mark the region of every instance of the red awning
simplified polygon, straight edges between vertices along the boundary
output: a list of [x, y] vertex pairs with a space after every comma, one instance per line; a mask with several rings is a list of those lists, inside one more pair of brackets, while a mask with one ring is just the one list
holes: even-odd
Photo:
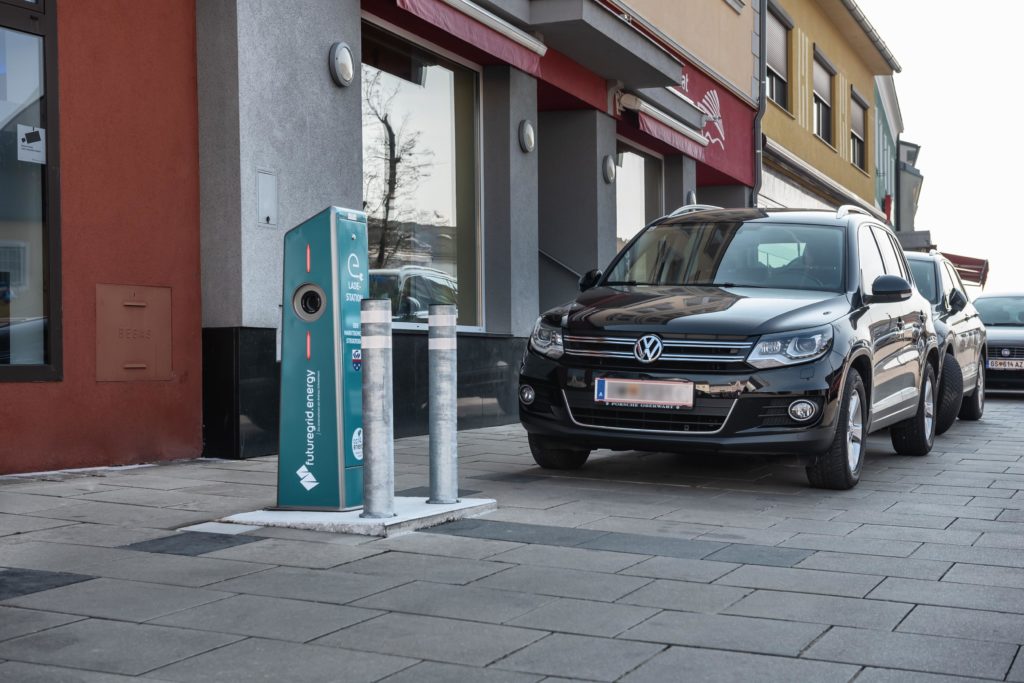
[[704, 148], [695, 141], [645, 113], [637, 112], [640, 130], [665, 143], [696, 160], [704, 160]]
[[535, 76], [539, 76], [541, 56], [518, 43], [439, 0], [397, 0], [397, 6], [411, 13], [427, 22], [489, 54], [523, 71]]
[[977, 284], [983, 287], [986, 283], [989, 271], [989, 264], [987, 260], [964, 256], [943, 252], [943, 256], [953, 264], [961, 278], [966, 282], [970, 283]]

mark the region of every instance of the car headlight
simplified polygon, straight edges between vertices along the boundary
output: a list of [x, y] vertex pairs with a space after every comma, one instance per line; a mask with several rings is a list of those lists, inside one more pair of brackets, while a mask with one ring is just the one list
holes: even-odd
[[554, 359], [560, 358], [564, 353], [562, 333], [560, 328], [544, 321], [543, 318], [539, 318], [536, 323], [530, 339], [530, 344], [534, 351], [541, 354]]
[[762, 336], [754, 346], [746, 361], [757, 368], [768, 368], [801, 363], [820, 358], [830, 349], [834, 334], [832, 326], [828, 325], [817, 328]]

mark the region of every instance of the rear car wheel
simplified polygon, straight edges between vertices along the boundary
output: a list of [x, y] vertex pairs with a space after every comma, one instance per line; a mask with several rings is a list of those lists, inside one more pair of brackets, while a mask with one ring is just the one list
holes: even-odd
[[895, 425], [890, 430], [892, 444], [897, 453], [904, 455], [924, 456], [928, 454], [933, 446], [936, 426], [936, 395], [934, 370], [929, 363], [925, 368], [917, 413], [911, 418]]
[[963, 402], [963, 375], [960, 367], [954, 356], [946, 353], [943, 358], [936, 422], [936, 436], [945, 433], [954, 423]]
[[972, 421], [980, 420], [983, 415], [985, 404], [985, 356], [981, 355], [979, 362], [979, 368], [975, 388], [971, 395], [963, 399], [959, 414], [960, 419]]
[[863, 382], [857, 370], [850, 370], [845, 383], [836, 432], [832, 445], [805, 470], [810, 484], [817, 488], [844, 490], [852, 488], [858, 483], [865, 453], [867, 404]]
[[545, 469], [570, 470], [578, 469], [585, 464], [590, 454], [590, 450], [576, 450], [558, 447], [535, 436], [529, 435], [528, 440], [532, 455], [537, 465]]

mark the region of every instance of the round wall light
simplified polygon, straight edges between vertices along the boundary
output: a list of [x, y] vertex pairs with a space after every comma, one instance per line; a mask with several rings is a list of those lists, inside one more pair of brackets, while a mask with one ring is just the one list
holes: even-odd
[[519, 124], [518, 133], [519, 143], [521, 148], [524, 153], [530, 153], [536, 148], [536, 132], [532, 122], [526, 118]]
[[614, 182], [616, 177], [616, 166], [614, 156], [608, 155], [603, 158], [603, 176], [606, 183], [610, 184]]
[[331, 47], [329, 55], [329, 67], [332, 78], [338, 86], [346, 86], [350, 85], [354, 78], [355, 72], [355, 64], [351, 49], [345, 42], [336, 42]]

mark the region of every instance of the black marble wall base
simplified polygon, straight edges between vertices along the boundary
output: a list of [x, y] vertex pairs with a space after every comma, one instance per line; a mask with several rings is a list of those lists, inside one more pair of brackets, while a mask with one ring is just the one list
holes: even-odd
[[[203, 328], [203, 383], [204, 455], [208, 457], [245, 458], [274, 454], [278, 451], [280, 366], [276, 359], [276, 335], [273, 329], [245, 328]], [[513, 423], [518, 420], [518, 373], [526, 342], [523, 338], [462, 333], [458, 337], [458, 429], [469, 429]], [[393, 336], [394, 423], [396, 438], [425, 434], [428, 430], [427, 336], [425, 331], [394, 331]]]
[[247, 458], [273, 454], [278, 451], [279, 377], [279, 364], [276, 360], [276, 332], [272, 329], [233, 327], [231, 328], [203, 328], [203, 409], [204, 457]]

